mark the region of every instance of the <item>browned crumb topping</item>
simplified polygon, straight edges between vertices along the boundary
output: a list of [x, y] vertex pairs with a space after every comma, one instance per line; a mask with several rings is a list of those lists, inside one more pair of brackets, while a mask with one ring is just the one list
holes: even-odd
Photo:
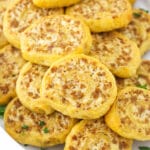
[[128, 86], [135, 86], [139, 87], [143, 86], [147, 89], [150, 90], [150, 74], [149, 76], [150, 68], [150, 61], [148, 60], [143, 60], [139, 68], [138, 68], [136, 76], [129, 78], [124, 79], [120, 78], [117, 77], [116, 80], [118, 82], [116, 82], [119, 89], [120, 90], [125, 87]]
[[146, 34], [144, 34], [142, 30], [143, 30], [140, 26], [140, 24], [136, 22], [135, 22], [132, 20], [129, 25], [125, 28], [119, 29], [118, 31], [125, 35], [130, 39], [134, 41], [137, 45], [139, 47], [142, 45], [143, 41], [147, 40], [146, 39]]
[[30, 1], [32, 0], [20, 0], [15, 3], [14, 3], [13, 7], [9, 8], [7, 14], [8, 19], [10, 24], [8, 25], [12, 28], [9, 28], [13, 31], [11, 32], [19, 33], [23, 32], [32, 22], [44, 16], [46, 16], [56, 14], [60, 14], [62, 11], [63, 10], [58, 8], [54, 9], [41, 9], [33, 5], [34, 4]]
[[109, 33], [94, 34], [92, 35], [93, 39], [93, 45], [91, 50], [91, 54], [99, 58], [99, 60], [105, 64], [108, 68], [113, 69], [115, 68], [116, 69], [119, 67], [123, 66], [127, 66], [130, 62], [132, 59], [133, 52], [133, 48], [131, 44], [125, 39], [121, 37], [117, 34], [113, 33], [115, 32], [111, 32]]
[[[47, 133], [50, 133], [49, 136], [52, 137], [58, 134], [60, 134], [68, 130], [73, 124], [73, 119], [69, 118], [68, 116], [64, 116], [64, 115], [58, 112], [55, 112], [52, 114], [51, 115], [39, 114], [32, 112], [24, 107], [19, 101], [17, 98], [13, 101], [13, 102], [10, 109], [9, 109], [7, 113], [8, 113], [7, 120], [6, 119], [7, 126], [10, 126], [14, 132], [19, 133], [17, 134], [24, 132], [25, 134], [25, 132], [29, 133], [30, 132], [35, 132], [39, 134], [40, 136]], [[15, 128], [12, 128], [13, 127]]]
[[87, 110], [92, 108], [90, 107], [97, 107], [102, 104], [106, 102], [106, 101], [110, 96], [110, 91], [112, 90], [113, 84], [108, 77], [108, 75], [105, 71], [101, 66], [97, 66], [97, 62], [83, 58], [74, 58], [68, 61], [67, 61], [63, 64], [61, 64], [57, 67], [53, 66], [50, 73], [48, 75], [49, 80], [50, 78], [50, 82], [48, 81], [45, 88], [47, 93], [51, 93], [48, 97], [55, 100], [55, 96], [60, 99], [62, 103], [68, 103], [76, 107], [80, 107], [81, 109], [85, 109]]
[[6, 7], [2, 6], [0, 6], [0, 36], [3, 32], [3, 17], [6, 10]]
[[7, 46], [6, 48], [5, 46], [5, 51], [3, 50], [1, 50], [0, 55], [0, 80], [1, 78], [0, 83], [0, 94], [1, 96], [7, 94], [9, 93], [7, 92], [11, 92], [14, 91], [16, 85], [16, 81], [20, 70], [22, 66], [25, 62], [22, 57], [21, 54], [21, 52], [17, 49], [13, 47], [9, 46]]
[[118, 30], [125, 35], [130, 39], [136, 42], [139, 48], [140, 47], [141, 47], [144, 41], [145, 41], [149, 38], [150, 28], [150, 15], [144, 11], [139, 9], [135, 9], [133, 12], [133, 18], [129, 25], [125, 28]]
[[[149, 129], [149, 127], [147, 126], [150, 122], [150, 106], [149, 104], [150, 94], [145, 92], [139, 88], [138, 90], [137, 88], [131, 91], [128, 91], [122, 94], [118, 99], [117, 105], [118, 107], [118, 112], [120, 116], [121, 120], [121, 124], [122, 128], [131, 128], [131, 129], [136, 131], [139, 132], [139, 131], [143, 134], [148, 134], [146, 133]], [[144, 125], [145, 123], [145, 127], [142, 126], [142, 124]], [[135, 121], [136, 119], [136, 123]]]
[[29, 51], [44, 52], [52, 54], [66, 54], [69, 52], [75, 51], [74, 50], [74, 49], [81, 45], [84, 34], [83, 30], [84, 32], [83, 26], [79, 20], [72, 19], [72, 18], [68, 16], [64, 16], [60, 15], [62, 16], [57, 16], [49, 18], [44, 18], [40, 23], [35, 26], [32, 27], [31, 30], [25, 32], [25, 37], [28, 38], [27, 44], [28, 42], [27, 51]]
[[[141, 9], [134, 9], [133, 13], [133, 21], [137, 22], [135, 21], [137, 21], [141, 23], [142, 23], [142, 24], [146, 30], [148, 34], [149, 32], [150, 34], [150, 17], [149, 13], [148, 13]], [[134, 14], [139, 14], [139, 17], [136, 17]]]
[[[121, 137], [108, 128], [104, 122], [103, 117], [102, 119], [96, 120], [86, 121], [82, 127], [82, 129], [80, 126], [80, 130], [75, 132], [70, 138], [71, 142], [69, 143], [72, 145], [67, 145], [69, 150], [76, 150], [80, 148], [81, 149], [86, 146], [86, 147], [88, 150], [90, 149], [94, 150], [95, 149], [100, 149], [105, 150], [112, 149], [112, 145], [116, 147], [116, 150], [125, 150], [129, 148], [130, 147], [130, 143], [131, 141], [127, 139]], [[69, 144], [68, 142], [67, 144]], [[76, 148], [77, 147], [79, 148]]]
[[127, 1], [123, 0], [118, 1], [116, 0], [106, 0], [108, 1], [104, 0], [83, 0], [81, 3], [77, 4], [72, 7], [71, 8], [73, 15], [81, 15], [86, 18], [89, 19], [101, 19], [105, 17], [105, 18], [109, 17], [107, 18], [115, 18], [119, 16], [125, 11], [128, 9], [127, 6]]
[[33, 64], [32, 65], [27, 71], [22, 74], [22, 77], [20, 87], [23, 93], [24, 91], [26, 95], [27, 93], [27, 96], [33, 98], [34, 100], [40, 98], [40, 88], [42, 80], [43, 77], [45, 73], [48, 68], [44, 66]]

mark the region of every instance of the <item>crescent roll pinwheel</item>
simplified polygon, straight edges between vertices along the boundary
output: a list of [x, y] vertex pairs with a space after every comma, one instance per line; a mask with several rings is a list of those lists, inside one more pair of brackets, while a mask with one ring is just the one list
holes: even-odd
[[117, 76], [124, 78], [131, 77], [135, 75], [138, 67], [139, 67], [141, 61], [139, 49], [135, 43], [127, 38], [121, 34], [117, 32], [110, 32], [106, 33], [92, 34], [93, 40], [93, 44], [90, 53], [90, 55], [95, 57], [97, 58], [110, 69], [111, 72]]
[[44, 114], [40, 114], [32, 112], [23, 106], [20, 102], [18, 98], [14, 98], [8, 105], [5, 112], [4, 117], [4, 123], [5, 129], [11, 137], [12, 137], [19, 143], [31, 145], [39, 147], [47, 147], [55, 145], [64, 143], [67, 136], [77, 120], [73, 119], [58, 112], [55, 112], [49, 115]]
[[141, 55], [145, 55], [143, 54], [148, 51], [150, 47], [150, 13], [149, 15], [148, 11], [141, 9], [134, 9], [133, 12], [133, 17], [130, 23], [127, 27], [120, 29], [119, 30], [119, 31], [130, 39], [134, 41], [136, 43], [140, 50]]
[[18, 77], [20, 71], [22, 67], [25, 63], [25, 60], [22, 58], [20, 50], [15, 48], [10, 45], [8, 45], [0, 49], [0, 105], [4, 105], [8, 103], [12, 98], [16, 96], [16, 91], [15, 89], [16, 85], [16, 81]]
[[21, 47], [23, 56], [25, 59], [34, 63], [50, 66], [53, 62], [59, 59], [64, 56], [71, 54], [82, 53], [88, 53], [90, 50], [92, 42], [91, 35], [89, 29], [86, 24], [79, 19], [65, 15], [56, 15], [52, 16], [44, 17], [33, 24], [26, 30], [23, 33], [21, 39]]
[[118, 89], [119, 90], [120, 90], [128, 86], [133, 86], [140, 87], [145, 89], [150, 90], [150, 60], [142, 60], [142, 61], [137, 71], [136, 75], [130, 78], [126, 78], [126, 79], [116, 77], [116, 81]]
[[81, 1], [82, 0], [33, 0], [33, 3], [37, 6], [43, 8], [53, 8], [64, 7], [72, 5], [77, 3]]
[[103, 115], [107, 112], [114, 101], [116, 97], [117, 91], [116, 84], [113, 76], [109, 70], [102, 64], [96, 59], [82, 54], [77, 54], [75, 55], [70, 55], [63, 58], [53, 63], [46, 73], [43, 79], [41, 87], [41, 95], [47, 99], [47, 100], [54, 109], [64, 114], [74, 118], [85, 119], [91, 119], [98, 118]]
[[141, 88], [133, 87], [126, 87], [126, 88], [120, 91], [118, 95], [118, 97], [116, 101], [113, 105], [109, 112], [105, 117], [105, 120], [108, 126], [109, 127], [114, 131], [120, 135], [127, 138], [132, 139], [140, 140], [142, 141], [146, 140], [150, 140], [150, 91]]
[[48, 68], [49, 67], [33, 64], [29, 62], [28, 61], [22, 68], [20, 72], [19, 76], [17, 80], [16, 89], [17, 95], [19, 98], [22, 104], [30, 110], [39, 113], [44, 113], [49, 114], [53, 112], [53, 110], [47, 102], [40, 95], [40, 88], [42, 80], [43, 77], [45, 73]]
[[99, 118], [101, 119], [93, 120], [84, 120], [74, 126], [71, 131], [67, 137], [65, 146], [64, 150], [131, 150], [132, 148], [132, 140], [127, 139], [122, 137], [118, 135], [109, 128], [107, 126], [105, 123], [103, 118]]
[[10, 2], [9, 3], [9, 4], [6, 12], [4, 16], [4, 24], [3, 22], [4, 30], [4, 34], [8, 41], [14, 46], [20, 49], [20, 37], [22, 32], [28, 27], [36, 20], [42, 17], [57, 14], [63, 14], [64, 12], [63, 8], [49, 9], [41, 9], [35, 6], [32, 2], [32, 0], [14, 0]]
[[125, 27], [130, 21], [132, 17], [132, 11], [130, 2], [127, 0], [86, 0], [82, 0], [81, 2], [77, 4], [67, 8], [66, 13], [67, 14], [73, 16], [75, 16], [81, 18], [87, 23], [90, 28], [92, 32], [102, 32], [109, 31], [123, 27]]

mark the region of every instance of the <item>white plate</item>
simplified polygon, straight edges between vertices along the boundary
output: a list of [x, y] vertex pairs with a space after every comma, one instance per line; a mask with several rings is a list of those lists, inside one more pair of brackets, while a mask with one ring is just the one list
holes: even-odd
[[[40, 150], [40, 148], [37, 148], [28, 146], [26, 147], [21, 145], [16, 142], [10, 137], [9, 136], [4, 130], [3, 128], [4, 128], [2, 119], [0, 117], [0, 150]], [[142, 8], [150, 11], [150, 0], [137, 0], [136, 5], [135, 3], [135, 7]], [[150, 141], [144, 142], [135, 141], [133, 145], [133, 149], [131, 150], [139, 150], [139, 146], [149, 146], [150, 148]], [[52, 147], [45, 150], [63, 150], [63, 145], [59, 145], [59, 146]], [[144, 57], [144, 59], [150, 59], [150, 50]]]

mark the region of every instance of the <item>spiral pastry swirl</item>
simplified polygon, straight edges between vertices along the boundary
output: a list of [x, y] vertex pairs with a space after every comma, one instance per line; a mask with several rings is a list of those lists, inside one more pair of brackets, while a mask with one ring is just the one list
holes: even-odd
[[10, 2], [9, 3], [9, 4], [6, 12], [4, 16], [4, 24], [3, 22], [4, 28], [4, 34], [8, 41], [14, 46], [20, 49], [20, 37], [22, 32], [27, 28], [36, 20], [40, 19], [41, 17], [58, 14], [63, 14], [64, 12], [63, 8], [49, 9], [41, 9], [35, 6], [32, 2], [32, 0], [14, 0]]
[[19, 76], [17, 80], [16, 89], [17, 95], [20, 100], [22, 104], [30, 110], [39, 113], [44, 113], [49, 114], [53, 112], [54, 111], [50, 106], [48, 102], [43, 99], [40, 95], [40, 88], [42, 80], [43, 77], [45, 73], [48, 68], [49, 67], [33, 64], [29, 62], [22, 67], [22, 68], [20, 72]]
[[83, 54], [77, 54], [75, 55], [70, 55], [63, 58], [55, 62], [46, 73], [43, 79], [41, 87], [41, 95], [46, 98], [52, 107], [58, 111], [66, 115], [70, 116], [74, 118], [87, 119], [91, 119], [98, 118], [103, 115], [107, 112], [114, 101], [117, 93], [116, 84], [113, 76], [109, 70], [95, 58], [87, 56]]
[[145, 89], [150, 90], [150, 73], [149, 75], [150, 69], [150, 60], [142, 60], [142, 61], [138, 69], [137, 70], [136, 75], [130, 78], [126, 78], [126, 79], [116, 77], [116, 81], [118, 89], [119, 90], [120, 90], [128, 86], [133, 86], [140, 87]]
[[132, 148], [132, 140], [127, 139], [122, 137], [118, 135], [109, 128], [108, 127], [105, 123], [103, 118], [99, 118], [101, 119], [93, 120], [84, 120], [74, 126], [68, 136], [67, 135], [66, 144], [64, 150], [87, 150], [91, 149], [98, 150], [104, 150], [102, 149], [109, 150], [131, 150]]
[[124, 78], [128, 78], [134, 76], [136, 73], [136, 71], [139, 66], [141, 61], [139, 49], [135, 43], [127, 38], [123, 35], [117, 32], [111, 31], [113, 32], [94, 34], [92, 34], [93, 42], [92, 49], [91, 47], [90, 55], [95, 57], [97, 58], [110, 69], [111, 72], [117, 76]]
[[87, 23], [90, 28], [92, 32], [102, 32], [109, 31], [123, 27], [125, 27], [130, 22], [132, 15], [132, 11], [130, 2], [127, 0], [103, 0], [82, 0], [81, 2], [68, 8], [67, 8], [66, 12], [68, 15], [75, 16], [81, 18]]
[[18, 77], [20, 71], [22, 67], [25, 63], [25, 60], [22, 58], [20, 50], [15, 48], [10, 45], [8, 45], [0, 49], [0, 105], [4, 105], [8, 103], [12, 98], [16, 96], [16, 81]]
[[127, 138], [139, 140], [150, 140], [150, 125], [149, 127], [150, 121], [150, 91], [143, 89], [135, 87], [128, 87], [120, 91], [120, 92], [116, 101], [113, 105], [113, 106], [107, 115], [106, 114], [105, 120], [108, 126], [117, 133], [122, 136]]
[[47, 147], [55, 145], [64, 143], [65, 140], [70, 131], [76, 122], [78, 120], [74, 119], [73, 119], [58, 112], [55, 112], [49, 115], [44, 114], [40, 114], [32, 112], [25, 107], [21, 104], [18, 98], [14, 98], [8, 105], [5, 112], [4, 117], [4, 126], [9, 135], [13, 138], [18, 142], [22, 144], [26, 144], [35, 146], [40, 147]]
[[81, 20], [77, 18], [71, 17], [67, 15], [55, 15], [53, 16], [48, 16], [38, 20], [38, 21], [34, 23], [22, 34], [21, 41], [21, 46], [23, 57], [31, 62], [43, 65], [49, 66], [55, 61], [67, 55], [71, 54], [84, 53], [88, 53], [92, 44], [92, 41], [90, 32], [88, 26]]

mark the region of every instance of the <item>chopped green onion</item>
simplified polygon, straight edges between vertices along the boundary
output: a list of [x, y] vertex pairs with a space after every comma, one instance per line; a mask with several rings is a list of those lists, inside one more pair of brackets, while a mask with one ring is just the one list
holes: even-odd
[[141, 146], [140, 145], [139, 150], [150, 150], [150, 147], [147, 147]]
[[39, 124], [39, 126], [43, 127], [46, 123], [44, 121], [40, 121]]
[[29, 127], [26, 125], [24, 125], [23, 124], [22, 129], [26, 129], [26, 131]]
[[3, 116], [5, 111], [6, 106], [0, 106], [0, 116]]
[[139, 13], [133, 13], [133, 15], [136, 19], [137, 18], [141, 17], [141, 14]]
[[43, 130], [44, 133], [49, 133], [48, 127], [47, 129], [46, 126]]
[[147, 85], [145, 84], [143, 85], [137, 85], [137, 87], [145, 89], [147, 89]]

